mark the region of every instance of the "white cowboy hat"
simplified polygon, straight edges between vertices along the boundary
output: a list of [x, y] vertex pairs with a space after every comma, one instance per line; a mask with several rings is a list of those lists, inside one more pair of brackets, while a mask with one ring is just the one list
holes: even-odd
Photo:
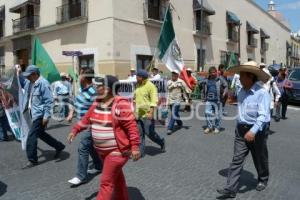
[[131, 67], [130, 70], [131, 71], [136, 71], [135, 68]]
[[187, 68], [186, 72], [187, 71], [188, 71], [192, 72], [193, 70], [191, 68]]
[[255, 74], [260, 81], [266, 82], [272, 77], [264, 71], [265, 70], [260, 69], [259, 65], [255, 62], [253, 61], [249, 61], [251, 62], [247, 62], [239, 66], [235, 66], [228, 69], [227, 70], [227, 71], [235, 73], [245, 72], [249, 72]]

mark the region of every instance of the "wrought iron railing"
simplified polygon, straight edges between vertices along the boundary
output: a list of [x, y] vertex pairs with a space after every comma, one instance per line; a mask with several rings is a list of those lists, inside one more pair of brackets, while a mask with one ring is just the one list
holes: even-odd
[[201, 24], [201, 20], [197, 20], [199, 21], [196, 21], [196, 31], [202, 33], [202, 34], [211, 35], [211, 31], [212, 23], [207, 20], [203, 20], [202, 23], [202, 27]]
[[257, 38], [251, 37], [248, 42], [248, 45], [251, 47], [256, 48], [257, 46], [257, 41], [259, 40], [255, 39]]
[[23, 31], [30, 30], [34, 29], [39, 26], [39, 16], [37, 15], [33, 15], [35, 16], [27, 16], [17, 19], [13, 20], [13, 33], [17, 33]]
[[239, 40], [238, 36], [238, 32], [235, 30], [231, 30], [229, 31], [228, 32], [228, 40], [232, 42], [238, 42]]
[[268, 51], [269, 47], [269, 44], [265, 42], [261, 44], [261, 50], [264, 51]]
[[87, 8], [88, 8], [87, 4], [87, 0], [82, 0], [78, 3], [72, 4], [65, 4], [61, 6], [57, 7], [57, 22], [58, 24], [67, 22], [78, 19], [86, 18], [88, 17], [88, 13]]

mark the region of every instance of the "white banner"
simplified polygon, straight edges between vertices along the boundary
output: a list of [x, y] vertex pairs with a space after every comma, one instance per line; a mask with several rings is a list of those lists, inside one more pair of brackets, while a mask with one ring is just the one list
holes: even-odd
[[7, 118], [12, 131], [14, 135], [17, 140], [21, 141], [22, 149], [23, 150], [27, 149], [26, 148], [26, 143], [28, 135], [29, 129], [28, 123], [27, 122], [24, 116], [22, 112], [21, 114], [21, 109], [23, 102], [23, 92], [21, 88], [19, 80], [16, 74], [16, 69], [11, 69], [13, 70], [10, 70], [6, 77], [1, 77], [0, 84], [1, 84], [0, 91], [0, 99], [2, 103]]
[[[159, 80], [149, 80], [157, 87], [158, 93], [158, 101], [156, 119], [159, 120], [165, 120], [167, 117], [168, 108], [167, 105], [167, 80], [165, 79], [161, 79]], [[119, 95], [121, 96], [125, 96], [129, 98], [132, 101], [136, 85], [137, 84], [136, 81], [124, 80], [120, 80], [119, 83], [120, 81]]]

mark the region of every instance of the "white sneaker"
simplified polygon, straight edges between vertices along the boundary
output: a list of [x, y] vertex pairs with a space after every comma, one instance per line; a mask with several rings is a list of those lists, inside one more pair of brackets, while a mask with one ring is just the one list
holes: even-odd
[[220, 133], [220, 130], [215, 128], [214, 133], [216, 134]]
[[206, 128], [204, 131], [205, 134], [208, 134], [212, 131], [211, 130], [210, 128]]
[[71, 184], [74, 185], [80, 185], [82, 182], [79, 178], [75, 177], [67, 181]]

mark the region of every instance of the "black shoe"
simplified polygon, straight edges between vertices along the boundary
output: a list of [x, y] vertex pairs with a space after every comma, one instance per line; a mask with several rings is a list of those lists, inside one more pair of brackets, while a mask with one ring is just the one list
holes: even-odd
[[283, 120], [287, 120], [289, 118], [285, 117], [280, 118]]
[[0, 139], [0, 142], [7, 141], [9, 141], [9, 138], [7, 137], [2, 138], [4, 139]]
[[60, 157], [61, 153], [65, 148], [65, 145], [63, 148], [56, 150], [56, 152], [54, 156], [54, 159], [56, 159]]
[[163, 143], [159, 146], [161, 146], [161, 150], [162, 152], [166, 152], [165, 141], [165, 139], [163, 139]]
[[267, 186], [267, 184], [262, 182], [259, 182], [257, 186], [256, 185], [256, 190], [259, 191], [260, 191], [264, 190]]
[[280, 118], [276, 118], [275, 116], [275, 122], [279, 122], [280, 120]]
[[36, 161], [29, 161], [25, 164], [26, 165], [21, 168], [23, 169], [28, 169], [38, 165], [38, 162]]
[[222, 195], [222, 199], [225, 198], [223, 199], [230, 198], [235, 198], [236, 197], [236, 193], [225, 189], [217, 189], [217, 192]]

